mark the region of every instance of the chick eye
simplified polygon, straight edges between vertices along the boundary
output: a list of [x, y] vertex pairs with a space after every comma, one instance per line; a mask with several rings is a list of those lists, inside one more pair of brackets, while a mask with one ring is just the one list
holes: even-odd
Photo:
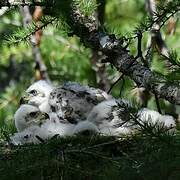
[[37, 112], [33, 112], [29, 113], [30, 117], [34, 117], [39, 113]]
[[53, 106], [51, 106], [51, 108], [52, 112], [56, 112], [56, 108]]
[[31, 90], [29, 93], [33, 95], [37, 95], [37, 91], [35, 90]]

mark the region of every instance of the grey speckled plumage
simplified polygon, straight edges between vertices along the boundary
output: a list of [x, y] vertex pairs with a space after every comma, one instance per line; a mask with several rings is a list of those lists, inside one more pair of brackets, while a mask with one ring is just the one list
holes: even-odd
[[94, 88], [87, 86], [83, 86], [78, 83], [74, 82], [66, 82], [61, 86], [54, 89], [51, 93], [49, 99], [49, 104], [52, 111], [52, 112], [56, 112], [59, 118], [62, 118], [67, 120], [71, 122], [71, 123], [75, 123], [79, 120], [83, 120], [86, 119], [89, 113], [95, 105], [105, 100], [111, 99], [112, 97], [105, 92], [99, 89]]
[[[129, 102], [122, 99], [113, 99], [111, 100], [104, 101], [95, 106], [89, 114], [86, 121], [81, 122], [75, 127], [74, 132], [75, 134], [81, 132], [83, 128], [83, 130], [92, 130], [104, 135], [111, 135], [116, 136], [122, 134], [126, 134], [133, 133], [138, 129], [140, 128], [137, 122], [140, 122], [140, 124], [148, 123], [150, 126], [150, 124], [155, 125], [163, 125], [168, 128], [174, 130], [175, 126], [175, 122], [173, 118], [173, 117], [166, 115], [162, 115], [155, 111], [144, 108], [137, 112], [137, 111]], [[96, 126], [98, 130], [97, 132], [93, 126], [93, 125]], [[90, 122], [92, 125], [90, 126], [89, 127]]]
[[78, 124], [79, 125], [75, 128], [74, 133], [76, 133], [80, 132], [82, 128], [81, 126], [85, 126], [86, 122], [90, 122], [97, 126], [98, 130], [99, 133], [105, 135], [113, 135], [127, 134], [131, 132], [131, 129], [133, 125], [133, 123], [129, 121], [130, 117], [130, 115], [134, 109], [131, 104], [131, 103], [122, 99], [116, 100], [118, 99], [114, 99], [110, 100], [104, 101], [95, 106], [89, 114], [86, 121], [83, 122]]

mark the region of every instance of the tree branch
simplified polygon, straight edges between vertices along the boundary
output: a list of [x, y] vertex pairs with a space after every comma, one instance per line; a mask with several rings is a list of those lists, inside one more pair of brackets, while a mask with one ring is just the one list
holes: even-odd
[[31, 1], [21, 0], [23, 1], [13, 0], [15, 1], [10, 0], [12, 1], [6, 0], [1, 0], [0, 4], [0, 8], [5, 7], [10, 7], [8, 8], [12, 7], [16, 7], [23, 6], [21, 7], [28, 6], [45, 6], [48, 4], [45, 2]]
[[107, 56], [107, 61], [113, 65], [121, 72], [128, 76], [133, 80], [134, 80], [138, 87], [144, 87], [152, 92], [156, 93], [158, 97], [163, 98], [174, 104], [180, 104], [180, 88], [179, 84], [167, 82], [165, 78], [152, 72], [151, 70], [137, 62], [135, 58], [131, 55], [129, 53], [122, 45], [123, 42], [114, 36], [101, 31], [98, 31], [98, 27], [94, 18], [90, 17], [89, 18], [84, 16], [78, 11], [73, 10], [71, 15], [68, 19], [67, 22], [72, 29], [74, 34], [80, 37], [81, 41], [87, 46], [92, 47], [95, 49], [100, 50]]

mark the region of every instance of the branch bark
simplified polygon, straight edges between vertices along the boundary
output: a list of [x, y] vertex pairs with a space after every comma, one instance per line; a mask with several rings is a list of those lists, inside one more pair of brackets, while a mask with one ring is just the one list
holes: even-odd
[[18, 0], [1, 0], [0, 4], [0, 8], [3, 7], [10, 7], [8, 8], [12, 7], [16, 7], [23, 6], [21, 7], [28, 6], [43, 6], [47, 3], [43, 2], [38, 2], [34, 1], [34, 2], [23, 0], [22, 1]]
[[72, 29], [74, 34], [80, 37], [81, 41], [87, 46], [103, 52], [106, 57], [106, 62], [109, 62], [117, 68], [117, 70], [123, 73], [128, 76], [133, 80], [134, 80], [138, 87], [144, 87], [149, 90], [153, 93], [155, 92], [159, 98], [165, 99], [172, 103], [180, 105], [180, 85], [176, 83], [169, 82], [162, 76], [156, 74], [146, 67], [137, 62], [135, 58], [131, 55], [127, 49], [122, 46], [123, 42], [117, 38], [113, 35], [108, 34], [99, 30], [95, 20], [93, 17], [86, 17], [76, 10], [74, 10], [69, 18], [67, 22]]

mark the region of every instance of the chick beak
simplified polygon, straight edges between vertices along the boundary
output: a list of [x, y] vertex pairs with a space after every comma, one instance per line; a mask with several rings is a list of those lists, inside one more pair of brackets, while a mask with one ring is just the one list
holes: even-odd
[[45, 119], [49, 119], [49, 115], [46, 113], [44, 113], [44, 115]]
[[48, 114], [43, 112], [44, 113], [41, 113], [40, 117], [40, 121], [45, 121], [43, 120], [49, 119], [49, 115]]
[[29, 97], [28, 93], [24, 94], [21, 98], [19, 103], [21, 104], [19, 105], [23, 104], [27, 104], [30, 98]]
[[42, 123], [45, 122], [48, 118], [49, 120], [49, 115], [46, 113], [41, 113], [39, 122], [37, 123], [40, 125], [44, 124]]
[[46, 122], [47, 119], [49, 119], [49, 115], [46, 113], [42, 112], [40, 113], [39, 113], [38, 117], [36, 117], [33, 121], [34, 123], [40, 126], [45, 122]]

